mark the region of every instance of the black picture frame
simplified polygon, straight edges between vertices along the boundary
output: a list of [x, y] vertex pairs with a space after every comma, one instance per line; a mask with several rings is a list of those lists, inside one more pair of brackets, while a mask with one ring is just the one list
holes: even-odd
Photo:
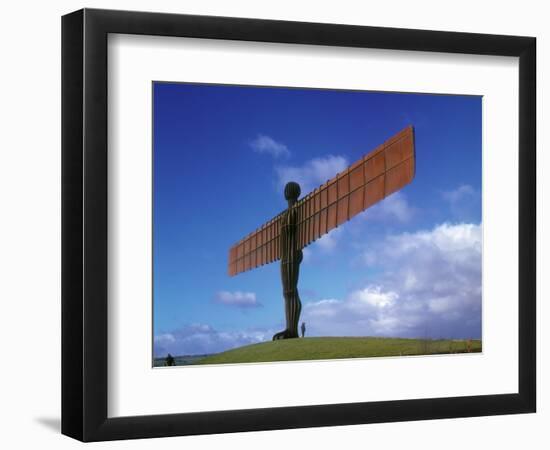
[[[62, 17], [62, 433], [83, 441], [92, 441], [342, 425], [536, 412], [536, 402], [536, 38], [526, 37], [402, 29], [220, 17], [83, 9]], [[455, 53], [519, 57], [519, 289], [517, 293], [519, 310], [519, 393], [457, 397], [270, 408], [108, 418], [107, 345], [107, 232], [107, 37], [109, 33], [202, 38], [230, 40]]]

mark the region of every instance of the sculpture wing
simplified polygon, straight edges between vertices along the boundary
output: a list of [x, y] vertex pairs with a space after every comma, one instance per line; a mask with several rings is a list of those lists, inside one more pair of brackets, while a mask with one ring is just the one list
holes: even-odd
[[[298, 215], [298, 248], [303, 248], [330, 231], [411, 182], [415, 173], [414, 127], [409, 126], [398, 133], [340, 173], [298, 201], [295, 207]], [[229, 253], [228, 275], [232, 276], [279, 259], [280, 220], [283, 212], [272, 219], [231, 247]]]
[[298, 229], [299, 233], [298, 244], [301, 249], [317, 239], [411, 182], [415, 174], [415, 159], [414, 128], [409, 126], [398, 133], [340, 173], [310, 193], [300, 201]]
[[259, 266], [273, 262], [280, 258], [279, 251], [280, 219], [283, 213], [281, 213], [232, 246], [229, 251], [228, 275], [232, 276]]

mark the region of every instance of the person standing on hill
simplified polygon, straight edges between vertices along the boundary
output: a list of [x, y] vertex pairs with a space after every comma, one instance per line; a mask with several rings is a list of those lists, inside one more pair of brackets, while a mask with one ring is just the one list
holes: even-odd
[[302, 322], [301, 327], [302, 338], [304, 338], [305, 334], [306, 328], [305, 322]]

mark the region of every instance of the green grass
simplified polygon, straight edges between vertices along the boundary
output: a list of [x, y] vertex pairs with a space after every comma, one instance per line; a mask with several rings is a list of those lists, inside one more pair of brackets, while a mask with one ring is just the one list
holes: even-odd
[[[262, 362], [327, 359], [358, 358], [392, 356], [461, 353], [467, 352], [467, 340], [435, 340], [367, 337], [313, 337], [261, 343], [242, 347], [200, 359], [194, 364], [213, 364]], [[481, 352], [481, 340], [471, 340], [471, 352]]]

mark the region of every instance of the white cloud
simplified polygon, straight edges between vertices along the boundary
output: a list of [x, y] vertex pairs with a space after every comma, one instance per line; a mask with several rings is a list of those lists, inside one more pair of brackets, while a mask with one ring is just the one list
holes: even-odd
[[460, 220], [469, 220], [479, 216], [481, 205], [481, 196], [480, 192], [475, 190], [471, 185], [464, 184], [453, 190], [445, 191], [441, 193], [443, 199], [449, 203], [450, 210], [454, 217]]
[[334, 251], [337, 247], [340, 241], [343, 232], [343, 228], [336, 228], [321, 237], [312, 245], [319, 249], [324, 253], [330, 253]]
[[300, 184], [303, 196], [333, 177], [338, 173], [343, 171], [349, 165], [348, 160], [342, 156], [329, 155], [325, 157], [314, 158], [308, 161], [301, 166], [282, 166], [276, 167], [277, 181], [278, 188], [283, 188], [286, 183], [290, 181], [294, 181]]
[[401, 192], [397, 192], [392, 194], [377, 204], [366, 210], [364, 217], [364, 219], [381, 221], [390, 220], [397, 220], [398, 222], [405, 223], [409, 221], [413, 216], [415, 211], [409, 204], [405, 195]]
[[290, 152], [286, 145], [280, 142], [275, 141], [274, 139], [266, 135], [259, 134], [255, 139], [250, 142], [250, 145], [255, 152], [268, 154], [275, 158], [284, 157], [290, 156]]
[[449, 191], [442, 191], [442, 195], [444, 199], [452, 203], [459, 201], [467, 197], [475, 195], [475, 190], [469, 185], [460, 185], [457, 189]]
[[257, 299], [255, 293], [251, 292], [233, 291], [235, 292], [223, 291], [218, 291], [215, 296], [215, 301], [219, 303], [227, 305], [240, 307], [244, 308], [257, 307], [262, 305]]
[[310, 247], [306, 247], [302, 249], [303, 257], [302, 263], [305, 264], [311, 262], [312, 258], [312, 254], [311, 249]]
[[330, 299], [304, 303], [303, 316], [312, 335], [379, 335], [409, 337], [449, 337], [453, 338], [480, 337], [481, 329], [481, 225], [471, 224], [442, 224], [430, 230], [388, 236], [364, 256], [364, 261], [381, 272], [374, 281], [366, 282], [362, 288], [352, 291], [343, 299]]
[[158, 334], [154, 338], [154, 356], [159, 357], [164, 356], [169, 353], [175, 356], [180, 355], [192, 355], [218, 353], [233, 348], [271, 340], [275, 331], [266, 329], [252, 329], [237, 331], [218, 331], [209, 325], [203, 324], [190, 324], [169, 333]]
[[307, 302], [304, 306], [303, 317], [302, 315], [303, 320], [312, 321], [317, 322], [317, 319], [330, 318], [335, 316], [341, 308], [343, 304], [342, 300], [332, 299], [324, 299], [312, 302]]
[[385, 308], [392, 305], [400, 296], [394, 292], [383, 292], [380, 286], [369, 286], [363, 289], [355, 291], [350, 295], [350, 304], [358, 306], [365, 304], [378, 308]]
[[168, 344], [175, 342], [175, 336], [169, 333], [165, 333], [157, 336], [156, 335], [154, 339], [155, 343], [159, 343]]

